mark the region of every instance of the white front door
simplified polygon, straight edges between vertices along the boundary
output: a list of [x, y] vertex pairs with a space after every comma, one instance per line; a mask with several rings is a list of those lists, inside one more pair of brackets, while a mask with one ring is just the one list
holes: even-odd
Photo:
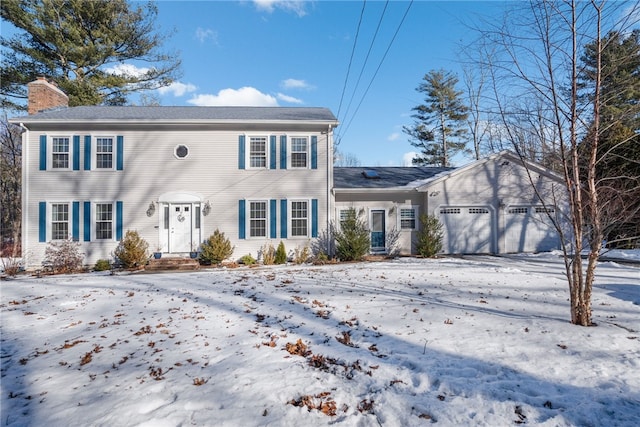
[[191, 251], [192, 233], [193, 209], [192, 204], [171, 204], [169, 207], [169, 252], [187, 252]]

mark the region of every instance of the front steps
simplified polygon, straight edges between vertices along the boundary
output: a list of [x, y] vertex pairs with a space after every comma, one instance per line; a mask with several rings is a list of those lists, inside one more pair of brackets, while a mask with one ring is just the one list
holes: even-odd
[[198, 270], [200, 266], [198, 261], [199, 260], [185, 257], [165, 257], [157, 259], [153, 258], [148, 262], [150, 263], [145, 267], [145, 271], [157, 272], [166, 271], [189, 271]]

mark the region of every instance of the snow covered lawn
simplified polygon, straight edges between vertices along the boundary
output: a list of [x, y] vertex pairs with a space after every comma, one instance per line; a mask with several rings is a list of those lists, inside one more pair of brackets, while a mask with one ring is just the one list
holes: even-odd
[[556, 254], [526, 256], [453, 258], [435, 260], [409, 259], [375, 263], [202, 270], [194, 273], [148, 274], [87, 274], [39, 278], [27, 277], [1, 282], [1, 425], [16, 426], [303, 426], [336, 424], [358, 426], [484, 425], [607, 426], [640, 426], [640, 267], [601, 262], [592, 304], [597, 327], [586, 328], [569, 325], [568, 293], [561, 262]]

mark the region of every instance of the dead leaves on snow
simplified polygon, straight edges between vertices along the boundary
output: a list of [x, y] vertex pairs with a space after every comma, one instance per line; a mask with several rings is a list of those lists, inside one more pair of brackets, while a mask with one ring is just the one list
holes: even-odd
[[[287, 403], [297, 407], [306, 407], [308, 411], [317, 410], [329, 416], [335, 416], [337, 413], [337, 404], [331, 397], [331, 392], [322, 392], [315, 395], [303, 395], [297, 399], [293, 399], [288, 402]], [[345, 411], [349, 408], [343, 407], [343, 411]]]

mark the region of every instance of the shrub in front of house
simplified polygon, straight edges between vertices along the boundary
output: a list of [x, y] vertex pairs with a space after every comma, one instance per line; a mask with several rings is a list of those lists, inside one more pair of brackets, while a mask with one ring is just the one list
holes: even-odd
[[137, 231], [133, 230], [128, 230], [125, 235], [116, 248], [113, 255], [120, 261], [125, 268], [132, 268], [146, 265], [149, 257], [148, 246], [149, 248], [148, 242], [141, 237]]
[[435, 215], [422, 214], [419, 218], [420, 224], [420, 229], [417, 234], [416, 247], [418, 254], [424, 257], [434, 257], [442, 250], [443, 242], [443, 225]]
[[253, 258], [251, 254], [247, 254], [242, 257], [240, 261], [242, 264], [250, 266], [256, 264], [257, 261]]
[[94, 267], [94, 271], [105, 271], [110, 269], [111, 265], [109, 261], [105, 259], [99, 259], [96, 263]]
[[262, 261], [263, 265], [271, 265], [275, 264], [275, 255], [276, 251], [272, 244], [271, 243], [267, 243], [261, 248], [260, 253], [262, 257]]
[[80, 270], [82, 266], [84, 257], [80, 250], [80, 243], [69, 238], [64, 240], [50, 242], [45, 249], [45, 255], [43, 263], [51, 268], [54, 273], [69, 273]]
[[285, 264], [287, 261], [287, 255], [284, 243], [281, 241], [278, 246], [275, 255], [275, 264]]
[[234, 249], [229, 239], [225, 236], [224, 232], [220, 232], [217, 228], [212, 235], [201, 243], [200, 249], [199, 260], [204, 264], [218, 264], [232, 256]]
[[361, 260], [370, 252], [370, 232], [364, 221], [358, 218], [355, 209], [351, 208], [346, 213], [345, 217], [340, 223], [340, 228], [334, 231], [336, 246], [336, 256], [342, 261], [356, 261]]
[[294, 249], [293, 260], [294, 263], [299, 265], [300, 264], [306, 263], [311, 257], [311, 250], [309, 245], [308, 243], [301, 247], [297, 247]]

